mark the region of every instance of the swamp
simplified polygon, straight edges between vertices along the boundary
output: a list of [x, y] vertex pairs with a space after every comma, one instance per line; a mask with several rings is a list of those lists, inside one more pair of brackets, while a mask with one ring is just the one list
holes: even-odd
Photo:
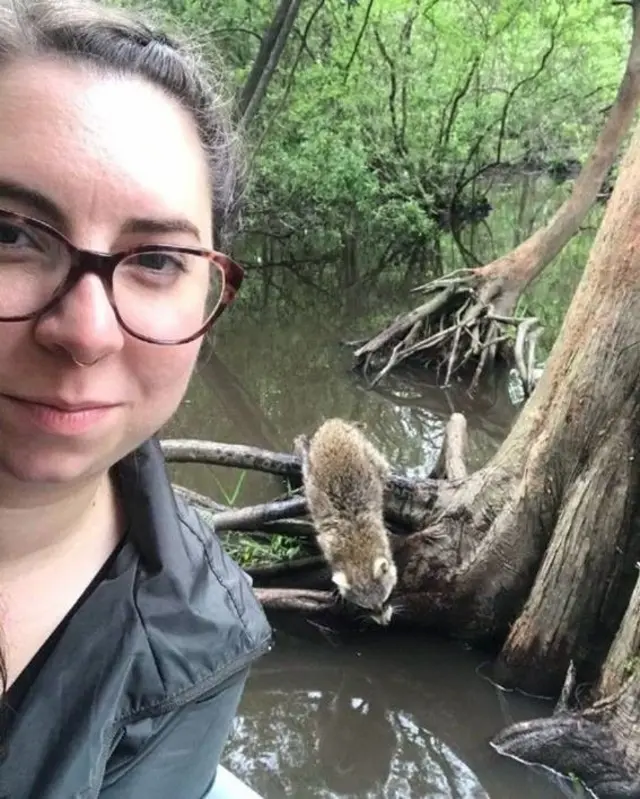
[[[489, 655], [438, 637], [369, 629], [350, 634], [286, 616], [270, 618], [276, 629], [275, 649], [253, 668], [226, 765], [268, 799], [288, 796], [318, 798], [486, 797], [508, 799], [516, 795], [532, 799], [583, 795], [582, 789], [556, 780], [553, 775], [498, 757], [487, 741], [510, 722], [551, 714], [555, 702], [495, 686], [484, 669]], [[196, 439], [245, 444], [276, 452], [289, 452], [299, 431], [311, 431], [330, 416], [366, 421], [368, 433], [392, 462], [411, 478], [429, 475], [438, 456], [446, 423], [452, 412], [464, 412], [469, 427], [468, 466], [475, 470], [488, 461], [505, 439], [525, 400], [517, 377], [508, 375], [470, 398], [464, 386], [443, 391], [417, 375], [393, 376], [370, 392], [351, 368], [351, 352], [340, 343], [377, 326], [380, 298], [398, 314], [412, 307], [413, 297], [400, 274], [395, 289], [392, 283], [364, 292], [324, 292], [280, 268], [281, 289], [265, 299], [261, 273], [248, 275], [255, 302], [238, 303], [217, 330], [214, 346], [205, 349], [186, 401], [162, 439]], [[266, 502], [283, 491], [278, 478], [253, 471], [183, 464], [170, 466], [173, 480], [226, 505], [241, 507]], [[503, 211], [486, 221], [496, 248], [509, 246], [518, 211], [529, 222], [560, 201], [566, 190], [544, 176], [526, 176], [494, 189]], [[548, 308], [549, 341], [569, 302], [594, 234], [588, 229], [575, 238], [559, 257], [553, 272], [542, 278], [522, 299], [534, 308]], [[283, 537], [261, 543], [248, 541], [229, 550], [246, 565], [296, 555], [297, 541]], [[453, 243], [446, 258], [460, 259]], [[603, 211], [594, 209], [594, 226]]]
[[[217, 442], [217, 453], [208, 466], [168, 453], [173, 482], [224, 507], [216, 527], [228, 551], [249, 571], [275, 629], [275, 648], [252, 670], [225, 763], [267, 799], [380, 799], [470, 797], [640, 797], [640, 554], [638, 446], [640, 442], [640, 130], [633, 128], [640, 94], [640, 3], [597, 0], [460, 0], [162, 0], [154, 10], [190, 30], [206, 57], [225, 60], [247, 146], [247, 187], [237, 235], [219, 243], [248, 269], [239, 299], [205, 343], [193, 384], [178, 415], [159, 438]], [[389, 627], [377, 627], [338, 604], [312, 544], [293, 443], [332, 416], [358, 422], [395, 469], [385, 499], [385, 519], [396, 540], [398, 608]], [[251, 446], [279, 463], [248, 468], [235, 445]], [[271, 515], [248, 527], [237, 513], [270, 502]]]

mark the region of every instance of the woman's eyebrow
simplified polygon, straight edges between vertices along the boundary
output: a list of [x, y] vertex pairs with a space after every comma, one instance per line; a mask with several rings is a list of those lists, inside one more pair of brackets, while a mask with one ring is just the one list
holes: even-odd
[[64, 233], [68, 230], [68, 221], [66, 215], [54, 201], [39, 191], [31, 188], [18, 182], [0, 177], [0, 202], [5, 199], [18, 203], [22, 206], [31, 209], [54, 227]]
[[[37, 213], [38, 217], [47, 222], [62, 233], [68, 233], [70, 227], [68, 218], [58, 205], [50, 198], [41, 192], [15, 181], [0, 177], [0, 202], [5, 199], [18, 203], [22, 206]], [[193, 237], [200, 243], [201, 235], [199, 228], [188, 219], [179, 217], [171, 218], [147, 218], [142, 217], [127, 219], [121, 229], [122, 234], [164, 234], [185, 233]]]
[[132, 218], [127, 220], [122, 227], [122, 234], [133, 234], [142, 233], [157, 234], [186, 233], [194, 237], [200, 242], [201, 237], [200, 232], [197, 226], [187, 219], [178, 217], [179, 218]]

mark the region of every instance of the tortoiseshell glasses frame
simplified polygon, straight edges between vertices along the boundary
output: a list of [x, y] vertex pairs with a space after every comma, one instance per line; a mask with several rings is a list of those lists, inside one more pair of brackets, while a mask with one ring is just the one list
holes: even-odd
[[[225, 254], [212, 250], [172, 245], [144, 245], [112, 253], [101, 253], [76, 247], [61, 233], [45, 222], [20, 214], [0, 209], [0, 221], [29, 226], [50, 236], [62, 244], [68, 253], [70, 266], [65, 278], [42, 307], [25, 314], [7, 317], [0, 314], [0, 322], [19, 322], [37, 319], [51, 311], [77, 284], [85, 274], [93, 273], [99, 277], [106, 289], [108, 298], [119, 324], [127, 333], [140, 340], [159, 345], [176, 345], [189, 343], [204, 335], [233, 301], [244, 279], [244, 269]], [[122, 317], [114, 301], [113, 279], [116, 268], [124, 261], [148, 253], [182, 254], [205, 258], [219, 271], [222, 278], [220, 294], [218, 301], [196, 332], [178, 340], [168, 340], [146, 336], [132, 329]]]

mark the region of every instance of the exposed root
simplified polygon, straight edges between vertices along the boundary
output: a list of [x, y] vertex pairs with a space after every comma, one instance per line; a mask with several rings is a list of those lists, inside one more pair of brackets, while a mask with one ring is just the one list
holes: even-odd
[[432, 478], [443, 478], [449, 480], [464, 480], [467, 476], [465, 453], [467, 445], [467, 426], [465, 417], [459, 413], [453, 413], [450, 418], [445, 428], [443, 442], [439, 457], [431, 475]]
[[553, 714], [556, 715], [570, 711], [570, 703], [574, 693], [576, 682], [576, 670], [574, 661], [571, 659], [567, 672], [560, 696], [558, 700]]
[[265, 523], [305, 515], [307, 510], [305, 497], [294, 497], [292, 498], [236, 509], [231, 509], [214, 514], [212, 520], [216, 532], [233, 531], [245, 531], [260, 530]]
[[[530, 320], [522, 320], [500, 313], [505, 302], [501, 296], [502, 282], [497, 279], [493, 281], [481, 278], [477, 270], [460, 270], [440, 279], [427, 283], [415, 290], [427, 294], [428, 298], [424, 303], [408, 313], [398, 317], [384, 330], [356, 349], [354, 353], [355, 365], [369, 381], [371, 388], [378, 383], [391, 371], [404, 362], [436, 367], [438, 374], [444, 372], [444, 387], [450, 385], [454, 376], [468, 369], [474, 369], [469, 391], [475, 392], [484, 373], [502, 357], [506, 362], [511, 360], [512, 329], [521, 336], [520, 352], [531, 339], [529, 359], [522, 358], [522, 363], [534, 362], [535, 344], [539, 331], [534, 336]], [[531, 381], [523, 367], [523, 380], [529, 385]], [[525, 321], [528, 325], [520, 332]]]
[[[542, 764], [556, 771], [576, 776], [601, 799], [640, 799], [640, 640], [640, 582], [639, 578], [602, 672], [599, 689], [603, 697], [584, 711], [568, 712], [569, 702], [575, 682], [575, 669], [570, 665], [560, 699], [553, 717], [514, 724], [499, 734], [491, 744], [502, 754], [530, 763]], [[615, 689], [607, 694], [603, 690]]]
[[166, 439], [159, 442], [166, 462], [181, 463], [194, 463], [232, 467], [247, 470], [255, 470], [272, 474], [292, 477], [300, 475], [300, 465], [297, 457], [287, 453], [278, 453], [246, 445], [233, 445], [195, 439]]
[[[637, 757], [630, 757], [621, 743], [624, 737], [638, 735], [638, 728], [629, 728], [628, 723], [624, 730], [616, 730], [614, 719], [618, 709], [628, 704], [631, 687], [629, 680], [629, 685], [617, 697], [607, 700], [582, 713], [559, 713], [549, 718], [515, 723], [500, 733], [491, 741], [491, 746], [500, 754], [531, 764], [541, 764], [558, 773], [569, 775], [579, 779], [601, 799], [640, 799], [640, 782]], [[637, 707], [635, 721], [637, 725]]]
[[543, 330], [536, 317], [529, 317], [522, 320], [518, 328], [514, 348], [514, 358], [517, 370], [521, 379], [526, 397], [530, 396], [534, 389], [538, 378], [535, 353], [538, 339]]
[[[640, 667], [640, 576], [637, 581], [626, 612], [617, 634], [610, 648], [608, 656], [602, 669], [598, 690], [599, 694], [604, 696], [612, 694], [619, 689], [628, 675], [629, 668], [633, 665]], [[640, 569], [640, 563], [635, 565]]]
[[[298, 454], [280, 453], [244, 445], [236, 445], [189, 439], [165, 439], [160, 442], [165, 459], [169, 463], [197, 463], [205, 465], [217, 465], [285, 476], [293, 481], [301, 482], [301, 462]], [[263, 525], [285, 519], [297, 518], [306, 512], [306, 504], [302, 495], [264, 504], [251, 509], [227, 509], [190, 490], [178, 487], [185, 497], [196, 505], [206, 519], [214, 524], [219, 532], [232, 529], [245, 531], [263, 529]], [[447, 481], [433, 479], [413, 480], [398, 474], [392, 474], [385, 488], [385, 516], [389, 522], [407, 531], [414, 531], [422, 527], [425, 515], [444, 489], [450, 485]]]
[[301, 576], [316, 572], [325, 568], [327, 564], [322, 555], [316, 555], [292, 559], [288, 561], [265, 565], [246, 567], [245, 570], [257, 583], [278, 578], [288, 578]]
[[258, 599], [267, 610], [278, 611], [290, 611], [301, 612], [309, 615], [329, 613], [340, 615], [344, 615], [344, 605], [338, 602], [334, 591], [275, 588], [255, 588], [254, 591]]

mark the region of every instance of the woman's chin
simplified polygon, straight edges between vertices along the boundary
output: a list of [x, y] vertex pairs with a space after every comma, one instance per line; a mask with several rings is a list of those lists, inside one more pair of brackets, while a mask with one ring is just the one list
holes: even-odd
[[2, 477], [12, 482], [34, 484], [61, 484], [82, 482], [106, 471], [121, 457], [120, 451], [129, 451], [126, 446], [114, 447], [112, 442], [107, 442], [101, 447], [94, 441], [90, 447], [40, 445], [34, 440], [23, 446], [6, 449], [0, 440], [0, 481], [5, 482]]

